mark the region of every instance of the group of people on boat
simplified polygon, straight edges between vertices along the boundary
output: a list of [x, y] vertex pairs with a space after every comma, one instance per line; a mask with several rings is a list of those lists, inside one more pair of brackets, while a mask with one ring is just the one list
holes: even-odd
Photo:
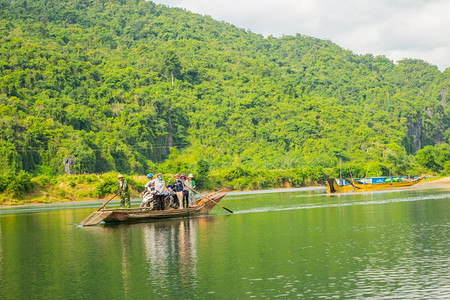
[[[181, 175], [177, 174], [174, 175], [174, 183], [171, 185], [166, 185], [162, 174], [158, 173], [155, 179], [153, 174], [149, 173], [147, 176], [148, 180], [141, 195], [143, 199], [140, 207], [148, 207], [157, 210], [165, 210], [170, 206], [178, 209], [187, 208], [195, 204], [195, 191], [196, 185], [193, 174], [186, 176], [183, 172]], [[130, 200], [130, 195], [127, 181], [123, 177], [120, 173], [118, 176], [118, 193], [121, 199], [120, 204], [121, 207], [131, 207]]]

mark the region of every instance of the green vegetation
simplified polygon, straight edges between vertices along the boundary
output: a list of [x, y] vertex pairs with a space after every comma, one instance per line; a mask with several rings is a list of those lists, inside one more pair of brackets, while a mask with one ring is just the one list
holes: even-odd
[[[28, 174], [22, 171], [16, 179], [12, 179], [8, 181], [8, 178], [3, 178], [2, 182], [6, 182], [9, 185], [4, 194], [0, 194], [0, 203], [4, 205], [10, 205], [40, 203], [62, 202], [93, 199], [102, 199], [106, 197], [112, 197], [117, 191], [117, 172], [110, 172], [99, 175], [95, 174], [84, 175], [59, 175], [53, 176], [41, 175], [33, 178]], [[140, 192], [147, 181], [145, 176], [126, 176], [126, 180], [131, 184], [131, 192], [134, 197], [138, 197]]]
[[[267, 38], [206, 17], [140, 0], [61, 0], [0, 0], [0, 191], [10, 198], [22, 198], [33, 192], [41, 181], [59, 180], [64, 172], [63, 160], [72, 157], [76, 159], [74, 174], [101, 174], [114, 171], [126, 174], [167, 173], [187, 172], [196, 174], [200, 188], [209, 189], [224, 187], [235, 189], [299, 186], [323, 181], [326, 177], [339, 175], [341, 162], [343, 172], [352, 172], [353, 176], [376, 175], [414, 175], [430, 172], [449, 175], [450, 112], [449, 103], [450, 67], [443, 72], [422, 60], [406, 59], [395, 64], [383, 56], [357, 55], [330, 42], [302, 35]], [[96, 197], [112, 191], [108, 184], [97, 182], [97, 189], [85, 197]], [[67, 177], [70, 188], [77, 189], [78, 183]]]

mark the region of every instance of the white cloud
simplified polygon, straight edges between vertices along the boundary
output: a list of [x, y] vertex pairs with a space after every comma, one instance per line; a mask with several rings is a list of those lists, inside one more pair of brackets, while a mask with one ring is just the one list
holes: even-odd
[[450, 1], [445, 0], [285, 0], [182, 0], [155, 0], [156, 3], [185, 8], [192, 12], [210, 16], [217, 20], [224, 21], [265, 36], [272, 35], [276, 36], [302, 34], [329, 40], [345, 48], [361, 54], [370, 53], [377, 55], [384, 55], [395, 61], [405, 58], [419, 58], [438, 66], [441, 71], [450, 67]]

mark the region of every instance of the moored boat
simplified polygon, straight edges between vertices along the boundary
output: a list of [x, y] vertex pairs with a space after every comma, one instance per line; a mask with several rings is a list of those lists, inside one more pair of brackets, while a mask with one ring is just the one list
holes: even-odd
[[379, 190], [402, 187], [410, 186], [419, 183], [424, 177], [420, 177], [411, 179], [405, 176], [398, 176], [396, 177], [369, 177], [358, 179], [337, 179], [331, 178], [327, 179], [327, 189], [328, 193], [342, 192], [357, 191], [364, 191]]
[[[207, 215], [212, 210], [214, 206], [218, 205], [224, 208], [223, 206], [218, 203], [227, 193], [220, 192], [207, 195], [199, 200], [197, 205], [187, 208], [179, 209], [157, 210], [151, 210], [147, 208], [124, 208], [104, 209], [94, 212], [78, 225], [85, 226], [91, 226], [99, 224], [101, 222], [109, 223], [122, 222], [141, 222], [162, 219], [179, 218], [203, 215]], [[226, 210], [231, 211], [225, 208]]]
[[420, 177], [411, 179], [405, 176], [406, 177], [392, 177], [370, 178], [364, 178], [360, 180], [352, 179], [350, 180], [354, 187], [359, 189], [370, 190], [379, 190], [393, 188], [404, 187], [413, 185], [419, 183], [424, 177]]

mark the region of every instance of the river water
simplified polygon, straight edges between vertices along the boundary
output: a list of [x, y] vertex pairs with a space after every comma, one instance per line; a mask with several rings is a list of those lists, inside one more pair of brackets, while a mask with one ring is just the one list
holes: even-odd
[[[254, 298], [353, 299], [369, 298], [374, 299], [450, 299], [450, 216], [449, 212], [450, 190], [447, 186], [430, 188], [416, 186], [400, 190], [332, 195], [327, 195], [324, 187], [273, 191], [230, 193], [220, 203], [235, 212], [231, 214], [216, 206], [208, 217], [130, 224], [100, 225], [92, 227], [78, 227], [78, 223], [99, 207], [101, 203], [93, 201], [74, 204], [30, 206], [0, 210], [0, 299], [250, 299]], [[132, 201], [137, 206], [139, 199]]]

